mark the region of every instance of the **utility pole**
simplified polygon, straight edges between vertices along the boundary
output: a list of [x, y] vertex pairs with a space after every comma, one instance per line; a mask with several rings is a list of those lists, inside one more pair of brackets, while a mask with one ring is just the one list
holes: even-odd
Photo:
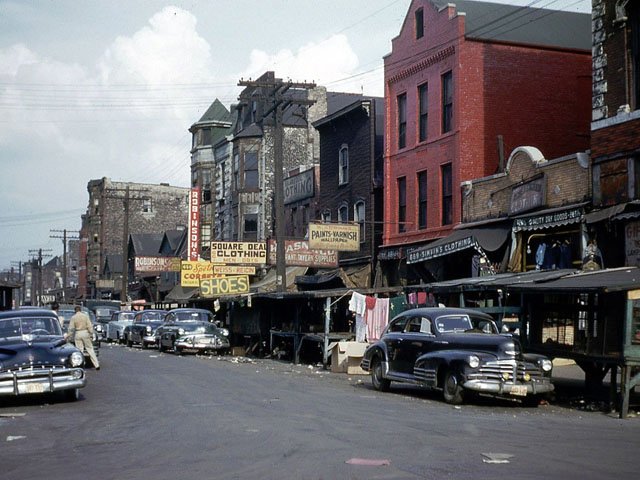
[[[37, 297], [38, 305], [40, 305], [41, 299], [44, 293], [43, 284], [43, 273], [42, 268], [43, 252], [50, 252], [50, 249], [45, 249], [45, 251], [41, 248], [37, 250], [29, 250], [29, 253], [33, 255], [37, 253], [37, 258], [32, 259], [32, 267], [34, 263], [37, 268], [38, 276], [36, 284]], [[43, 256], [48, 257], [52, 255], [47, 254]]]
[[67, 237], [67, 233], [72, 233], [79, 234], [79, 231], [69, 231], [65, 229], [63, 230], [49, 230], [52, 232], [63, 233], [63, 236], [57, 235], [50, 235], [50, 238], [58, 238], [63, 240], [63, 280], [62, 297], [63, 303], [66, 303], [66, 294], [68, 273], [67, 258], [67, 243], [69, 239], [77, 239], [80, 237]]
[[272, 115], [274, 123], [274, 202], [273, 206], [275, 221], [276, 257], [276, 284], [278, 292], [285, 292], [287, 287], [286, 282], [286, 266], [284, 234], [285, 230], [283, 182], [284, 178], [283, 167], [283, 151], [284, 137], [283, 112], [292, 105], [299, 106], [312, 106], [316, 101], [297, 98], [292, 94], [286, 95], [290, 89], [312, 89], [316, 87], [315, 83], [284, 81], [278, 78], [271, 80], [246, 81], [241, 79], [237, 85], [247, 87], [261, 87], [269, 91], [264, 97], [272, 106], [264, 113], [263, 118]]

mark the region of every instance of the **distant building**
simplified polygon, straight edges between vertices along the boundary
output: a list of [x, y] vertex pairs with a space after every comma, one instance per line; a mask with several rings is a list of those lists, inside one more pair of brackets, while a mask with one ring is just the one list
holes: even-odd
[[[159, 185], [121, 182], [113, 182], [107, 177], [97, 180], [93, 180], [88, 183], [89, 203], [85, 214], [82, 219], [81, 242], [86, 242], [86, 255], [81, 258], [80, 270], [86, 270], [86, 276], [80, 275], [79, 295], [89, 298], [95, 298], [106, 258], [111, 254], [122, 254], [129, 237], [124, 238], [124, 229], [127, 225], [129, 235], [133, 234], [165, 232], [187, 224], [189, 189], [182, 187], [173, 187], [166, 184]], [[112, 285], [114, 297], [118, 297], [121, 287], [117, 279]]]

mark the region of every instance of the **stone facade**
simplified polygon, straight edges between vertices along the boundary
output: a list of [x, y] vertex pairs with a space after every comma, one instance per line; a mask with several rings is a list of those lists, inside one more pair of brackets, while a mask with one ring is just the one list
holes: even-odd
[[110, 254], [121, 254], [123, 250], [123, 241], [125, 220], [125, 210], [124, 206], [127, 188], [129, 189], [128, 230], [130, 234], [139, 233], [158, 233], [186, 226], [188, 217], [188, 206], [189, 188], [173, 187], [166, 184], [159, 185], [122, 182], [114, 182], [105, 177], [98, 180], [93, 180], [88, 183], [89, 202], [86, 213], [83, 217], [82, 240], [86, 240], [86, 285], [82, 285], [81, 289], [91, 295], [91, 291], [100, 277], [106, 256]]

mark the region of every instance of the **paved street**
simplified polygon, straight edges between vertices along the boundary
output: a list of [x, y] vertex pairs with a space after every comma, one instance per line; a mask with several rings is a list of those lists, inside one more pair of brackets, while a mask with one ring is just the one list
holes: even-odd
[[264, 479], [494, 479], [499, 477], [519, 479], [626, 479], [637, 477], [635, 460], [640, 444], [640, 418], [620, 420], [613, 415], [583, 411], [553, 404], [533, 409], [506, 402], [482, 401], [460, 407], [445, 405], [438, 395], [400, 387], [387, 394], [372, 391], [368, 377], [329, 373], [317, 368], [263, 360], [245, 364], [227, 356], [224, 360], [206, 357], [178, 356], [133, 348], [102, 345], [100, 372], [88, 370], [89, 382], [77, 403], [12, 400], [0, 406], [0, 478], [15, 479]]

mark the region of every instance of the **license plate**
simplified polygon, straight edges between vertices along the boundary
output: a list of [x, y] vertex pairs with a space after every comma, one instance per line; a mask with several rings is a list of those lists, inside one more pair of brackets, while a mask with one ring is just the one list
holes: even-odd
[[514, 385], [510, 387], [510, 394], [516, 396], [526, 396], [527, 394], [527, 387], [524, 385]]
[[18, 392], [22, 394], [30, 394], [43, 393], [44, 391], [44, 387], [42, 384], [38, 383], [29, 383], [27, 384], [19, 384], [18, 387]]

